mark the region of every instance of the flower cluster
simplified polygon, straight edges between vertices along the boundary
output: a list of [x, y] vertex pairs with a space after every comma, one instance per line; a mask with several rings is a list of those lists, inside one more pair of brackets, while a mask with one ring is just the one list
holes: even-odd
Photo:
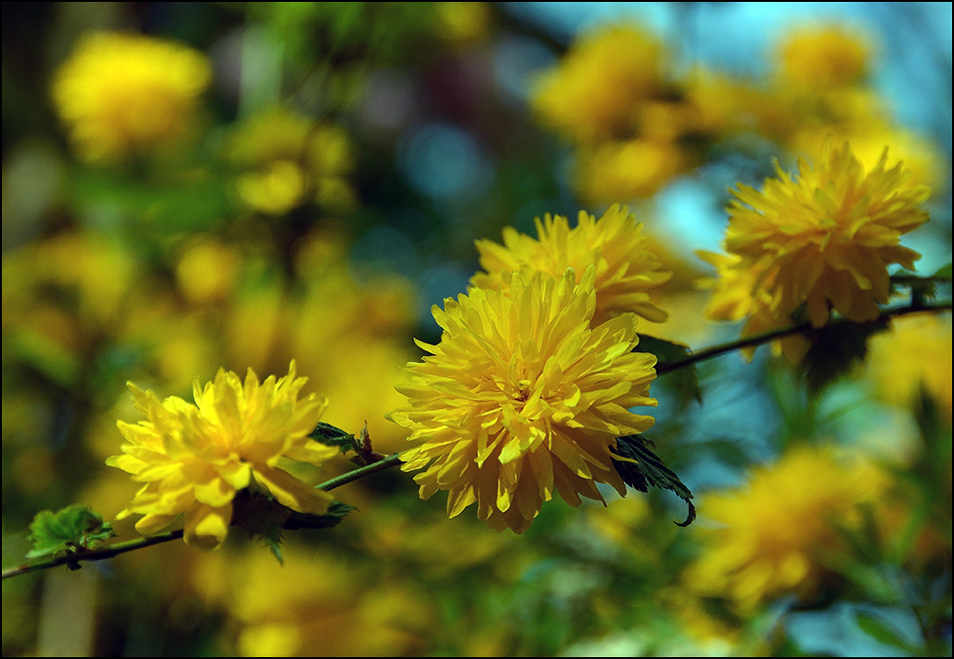
[[476, 288], [432, 311], [444, 332], [439, 345], [417, 344], [431, 354], [410, 367], [411, 383], [398, 388], [408, 397], [408, 406], [392, 412], [391, 419], [412, 431], [409, 440], [417, 444], [402, 455], [405, 470], [426, 469], [415, 477], [423, 499], [442, 489], [449, 490], [447, 513], [453, 517], [475, 502], [479, 517], [497, 530], [525, 531], [555, 490], [571, 505], [581, 505], [580, 495], [602, 501], [596, 482], [611, 483], [622, 495], [626, 488], [613, 466], [610, 451], [619, 435], [641, 433], [653, 425], [653, 418], [629, 413], [630, 406], [657, 404], [648, 394], [656, 360], [653, 355], [631, 351], [638, 342], [635, 314], [622, 314], [595, 327], [590, 326], [596, 308], [596, 265], [589, 265], [578, 284], [572, 268], [556, 279], [544, 272], [511, 272], [507, 290]]
[[118, 162], [131, 155], [177, 142], [187, 135], [192, 123], [198, 98], [211, 82], [213, 69], [204, 54], [182, 45], [142, 36], [112, 33], [93, 33], [82, 38], [74, 53], [56, 72], [52, 87], [52, 95], [58, 113], [70, 131], [69, 136], [79, 157], [86, 162], [95, 163]]
[[594, 327], [619, 314], [633, 312], [653, 322], [664, 322], [667, 317], [667, 313], [650, 302], [650, 290], [669, 280], [671, 273], [661, 270], [662, 265], [654, 253], [647, 248], [646, 240], [642, 233], [643, 223], [637, 223], [626, 207], [615, 203], [599, 220], [584, 211], [580, 211], [577, 226], [571, 230], [566, 217], [546, 215], [542, 222], [538, 217], [535, 221], [539, 239], [519, 233], [510, 226], [503, 230], [503, 246], [490, 240], [477, 240], [476, 245], [484, 272], [477, 273], [471, 280], [471, 286], [488, 289], [507, 288], [513, 270], [541, 271], [558, 278], [571, 267], [579, 279], [590, 264], [596, 265], [596, 308], [592, 322]]
[[325, 408], [327, 401], [312, 394], [299, 401], [298, 393], [307, 380], [296, 376], [295, 362], [291, 363], [288, 375], [277, 380], [272, 375], [261, 383], [250, 368], [243, 383], [235, 373], [219, 370], [213, 382], [201, 387], [197, 379], [194, 385], [195, 405], [173, 396], [161, 401], [150, 391], [142, 391], [130, 383], [134, 404], [147, 418], [134, 425], [120, 421], [117, 425], [128, 443], [122, 445], [123, 455], [110, 457], [106, 463], [133, 474], [133, 480], [146, 483], [117, 518], [145, 514], [135, 526], [143, 534], [154, 533], [185, 513], [185, 543], [207, 549], [217, 549], [225, 539], [232, 518], [233, 500], [237, 492], [246, 488], [264, 489], [281, 504], [301, 513], [325, 514], [332, 499], [327, 493], [310, 487], [280, 467], [283, 458], [318, 464], [336, 455], [339, 449], [322, 445], [309, 438]]
[[920, 254], [899, 244], [900, 236], [927, 222], [928, 214], [921, 206], [931, 192], [925, 187], [903, 187], [906, 174], [900, 163], [888, 169], [886, 149], [877, 166], [866, 172], [847, 144], [835, 148], [828, 142], [818, 163], [799, 162], [800, 175], [793, 179], [779, 167], [777, 179], [767, 179], [761, 191], [740, 184], [729, 209], [730, 221], [724, 245], [729, 256], [701, 255], [719, 268], [719, 280], [706, 314], [712, 320], [736, 320], [747, 318], [743, 336], [787, 325], [801, 308], [814, 327], [826, 326], [832, 309], [851, 320], [861, 322], [874, 320], [889, 296], [889, 264], [899, 264], [911, 270]]

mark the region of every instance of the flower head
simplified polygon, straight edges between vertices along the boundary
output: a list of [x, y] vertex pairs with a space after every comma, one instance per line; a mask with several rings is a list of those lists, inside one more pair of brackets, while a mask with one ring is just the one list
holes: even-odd
[[397, 388], [408, 397], [408, 406], [390, 414], [393, 421], [411, 430], [409, 440], [417, 444], [402, 455], [405, 470], [426, 469], [415, 477], [425, 500], [441, 489], [449, 491], [447, 511], [451, 518], [477, 502], [479, 518], [498, 531], [508, 527], [519, 534], [527, 529], [555, 488], [570, 505], [580, 506], [579, 494], [602, 501], [596, 482], [610, 483], [622, 494], [626, 488], [612, 464], [610, 451], [618, 436], [643, 432], [654, 424], [653, 418], [629, 413], [630, 406], [657, 404], [649, 395], [656, 357], [631, 351], [637, 343], [635, 314], [623, 314], [591, 329], [591, 320], [596, 305], [595, 266], [590, 265], [578, 284], [572, 269], [556, 279], [543, 272], [511, 274], [507, 291], [476, 288], [456, 300], [446, 298], [443, 310], [433, 307], [434, 317], [444, 331], [439, 345], [417, 344], [432, 355], [410, 365], [411, 383]]
[[484, 270], [472, 278], [471, 285], [478, 288], [506, 290], [510, 282], [511, 272], [515, 270], [542, 271], [558, 279], [571, 267], [579, 278], [590, 265], [595, 265], [596, 308], [593, 315], [593, 326], [597, 325], [614, 316], [632, 312], [654, 322], [663, 322], [667, 317], [667, 313], [650, 302], [649, 291], [670, 279], [671, 272], [660, 271], [662, 264], [648, 248], [646, 239], [642, 234], [642, 223], [637, 223], [626, 207], [615, 204], [598, 220], [584, 211], [580, 211], [577, 226], [570, 230], [567, 217], [546, 215], [543, 221], [535, 219], [539, 239], [534, 239], [507, 226], [503, 232], [504, 245], [488, 240], [478, 240], [476, 244]]
[[544, 124], [551, 126], [580, 143], [591, 143], [631, 132], [639, 119], [633, 114], [640, 102], [657, 94], [664, 86], [661, 70], [666, 59], [659, 39], [635, 25], [602, 27], [586, 35], [574, 44], [559, 66], [544, 73], [536, 83], [532, 100], [533, 109]]
[[858, 83], [867, 73], [870, 56], [870, 46], [862, 35], [853, 33], [840, 26], [822, 26], [798, 29], [786, 36], [779, 49], [780, 69], [779, 74], [784, 84], [818, 91], [848, 86]]
[[291, 363], [288, 375], [277, 380], [271, 375], [262, 384], [250, 368], [243, 385], [237, 374], [220, 369], [214, 380], [201, 388], [197, 379], [194, 384], [195, 405], [173, 396], [161, 401], [150, 391], [144, 392], [130, 383], [135, 406], [147, 419], [134, 425], [120, 421], [117, 425], [128, 443], [122, 444], [123, 455], [110, 457], [106, 463], [133, 474], [133, 480], [146, 483], [117, 518], [138, 514], [146, 515], [135, 526], [144, 535], [169, 525], [178, 515], [185, 513], [185, 542], [207, 549], [217, 548], [225, 538], [232, 517], [233, 499], [238, 491], [250, 487], [264, 488], [281, 504], [302, 513], [325, 514], [332, 496], [306, 485], [278, 466], [283, 457], [316, 464], [333, 457], [338, 451], [309, 439], [327, 403], [313, 394], [299, 401], [297, 395], [307, 378], [296, 378], [295, 362]]
[[95, 33], [82, 38], [74, 54], [57, 70], [52, 87], [52, 95], [58, 113], [70, 130], [70, 136], [79, 157], [88, 162], [114, 162], [145, 149], [176, 142], [188, 133], [198, 97], [211, 82], [212, 68], [204, 54], [186, 46], [138, 35]]
[[875, 470], [863, 463], [864, 469], [851, 468], [838, 462], [830, 450], [816, 447], [802, 447], [785, 455], [777, 464], [757, 470], [741, 488], [707, 496], [701, 508], [708, 518], [723, 525], [705, 532], [705, 548], [698, 562], [690, 567], [687, 580], [697, 592], [725, 597], [747, 612], [777, 596], [792, 593], [807, 599], [815, 593], [827, 570], [847, 548], [836, 526], [857, 526], [862, 520], [856, 509], [858, 505], [875, 499], [882, 482]]
[[730, 221], [724, 245], [735, 261], [720, 264], [721, 282], [706, 315], [713, 320], [727, 320], [750, 316], [743, 335], [791, 323], [793, 313], [804, 303], [808, 318], [816, 328], [827, 324], [831, 308], [851, 320], [862, 322], [874, 320], [879, 314], [878, 305], [888, 302], [889, 283], [888, 265], [899, 264], [911, 270], [920, 254], [899, 244], [900, 236], [928, 221], [928, 213], [920, 207], [931, 192], [925, 187], [904, 187], [906, 175], [901, 163], [887, 169], [887, 148], [876, 166], [867, 173], [846, 142], [842, 147], [833, 149], [830, 142], [825, 144], [820, 162], [812, 164], [799, 160], [800, 175], [794, 179], [778, 167], [778, 179], [767, 179], [761, 191], [740, 184], [729, 209]]

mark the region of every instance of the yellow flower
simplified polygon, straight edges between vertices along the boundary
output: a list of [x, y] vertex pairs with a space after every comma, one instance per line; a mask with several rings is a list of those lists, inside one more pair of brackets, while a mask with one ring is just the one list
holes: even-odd
[[281, 504], [301, 513], [325, 514], [332, 496], [308, 486], [278, 467], [282, 457], [316, 464], [337, 455], [337, 448], [323, 446], [308, 438], [326, 407], [326, 401], [313, 394], [299, 401], [297, 395], [307, 378], [296, 378], [295, 362], [291, 363], [288, 375], [277, 380], [271, 375], [262, 384], [250, 368], [243, 385], [237, 374], [220, 369], [214, 381], [201, 388], [197, 378], [194, 384], [195, 405], [173, 396], [161, 401], [150, 391], [144, 392], [130, 383], [135, 405], [147, 418], [135, 425], [120, 421], [117, 425], [128, 442], [122, 445], [123, 455], [110, 457], [106, 463], [133, 474], [133, 480], [146, 483], [117, 518], [138, 514], [146, 515], [135, 526], [142, 534], [152, 533], [168, 525], [185, 512], [185, 543], [213, 550], [223, 543], [232, 517], [232, 502], [238, 490], [251, 487], [264, 488]]
[[906, 406], [916, 403], [922, 386], [934, 397], [944, 418], [950, 423], [952, 418], [952, 326], [950, 317], [943, 318], [922, 314], [892, 319], [890, 332], [879, 333], [871, 337], [867, 381], [873, 384], [879, 399], [889, 404]]
[[70, 131], [70, 138], [79, 157], [89, 163], [120, 161], [134, 153], [179, 141], [188, 133], [199, 96], [208, 86], [212, 77], [211, 65], [203, 53], [179, 44], [136, 35], [95, 33], [81, 39], [74, 53], [55, 74], [52, 86], [52, 96], [58, 113]]
[[866, 39], [839, 26], [805, 28], [795, 30], [784, 39], [779, 49], [780, 69], [779, 74], [784, 84], [817, 91], [849, 86], [861, 81], [867, 72], [870, 49]]
[[649, 197], [661, 189], [674, 177], [689, 170], [697, 164], [691, 152], [678, 142], [658, 141], [637, 138], [623, 141], [607, 141], [594, 148], [579, 148], [572, 174], [573, 184], [583, 199], [590, 203], [598, 204], [617, 199], [628, 199]]
[[351, 142], [346, 132], [340, 126], [317, 123], [278, 106], [256, 116], [239, 126], [233, 135], [228, 148], [230, 160], [248, 170], [238, 177], [236, 185], [239, 196], [250, 207], [272, 215], [283, 215], [301, 204], [313, 201], [332, 211], [344, 211], [355, 205], [355, 192], [343, 177], [352, 169], [353, 161]]
[[776, 464], [756, 470], [746, 484], [737, 489], [709, 495], [700, 506], [705, 516], [722, 526], [705, 530], [702, 556], [687, 571], [686, 582], [701, 594], [725, 597], [736, 604], [742, 612], [749, 613], [759, 605], [779, 596], [791, 593], [807, 599], [815, 594], [829, 567], [836, 564], [847, 549], [836, 526], [858, 526], [862, 517], [855, 512], [858, 504], [874, 501], [882, 482], [871, 468], [850, 468], [839, 463], [829, 449], [803, 446], [787, 454]]
[[595, 266], [589, 266], [578, 285], [572, 269], [556, 280], [545, 273], [512, 273], [508, 292], [476, 288], [431, 310], [444, 332], [437, 346], [416, 342], [432, 355], [409, 365], [411, 383], [398, 387], [410, 404], [392, 413], [390, 419], [411, 430], [410, 441], [416, 444], [402, 455], [405, 471], [426, 469], [414, 478], [420, 485], [420, 497], [427, 499], [440, 489], [449, 491], [447, 510], [451, 518], [473, 503], [478, 504], [478, 517], [498, 531], [508, 527], [519, 534], [526, 530], [555, 489], [570, 505], [580, 506], [579, 494], [602, 501], [596, 482], [610, 483], [623, 495], [626, 489], [612, 463], [610, 450], [618, 436], [644, 432], [655, 423], [651, 417], [632, 414], [627, 409], [637, 405], [657, 405], [648, 394], [656, 360], [651, 354], [631, 352], [637, 342], [635, 314], [623, 314], [591, 330], [590, 325], [596, 303]]
[[735, 263], [722, 265], [720, 289], [706, 313], [713, 320], [735, 320], [745, 313], [750, 314], [743, 336], [791, 323], [793, 313], [805, 303], [808, 318], [816, 328], [826, 325], [832, 309], [857, 322], [871, 321], [879, 315], [878, 305], [888, 302], [889, 284], [888, 264], [900, 264], [912, 270], [919, 253], [899, 245], [900, 236], [928, 221], [928, 213], [920, 207], [930, 194], [929, 188], [904, 186], [906, 175], [901, 163], [887, 170], [887, 148], [876, 166], [866, 173], [846, 142], [841, 148], [832, 148], [828, 142], [817, 165], [799, 160], [800, 176], [793, 179], [778, 167], [778, 179], [766, 179], [762, 192], [741, 184], [729, 209], [730, 221], [725, 242], [726, 251], [735, 256]]
[[663, 64], [663, 51], [660, 41], [637, 25], [603, 27], [587, 35], [574, 44], [559, 66], [544, 73], [536, 84], [531, 102], [534, 111], [543, 123], [554, 128], [580, 143], [589, 143], [632, 132], [636, 118], [634, 114], [640, 101], [654, 96], [663, 86], [661, 71]]
[[559, 279], [570, 267], [580, 276], [591, 265], [595, 265], [596, 308], [592, 318], [594, 327], [612, 317], [632, 312], [654, 322], [664, 322], [668, 314], [650, 302], [649, 290], [669, 280], [671, 272], [660, 271], [662, 264], [647, 247], [647, 240], [642, 234], [642, 223], [637, 223], [626, 207], [615, 204], [598, 220], [584, 211], [580, 211], [577, 226], [570, 230], [567, 217], [546, 215], [543, 221], [535, 219], [538, 241], [507, 226], [503, 232], [504, 246], [489, 240], [477, 240], [476, 245], [484, 272], [477, 273], [471, 280], [472, 287], [507, 290], [512, 270], [541, 271]]

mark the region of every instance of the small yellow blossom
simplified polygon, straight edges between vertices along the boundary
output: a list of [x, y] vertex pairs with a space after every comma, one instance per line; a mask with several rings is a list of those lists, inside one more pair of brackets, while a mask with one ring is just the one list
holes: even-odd
[[593, 326], [615, 316], [632, 312], [654, 322], [664, 322], [667, 317], [666, 312], [651, 303], [649, 291], [668, 280], [672, 272], [661, 271], [662, 265], [654, 253], [649, 250], [646, 237], [642, 233], [643, 225], [628, 213], [627, 207], [615, 204], [599, 220], [584, 211], [580, 211], [577, 226], [570, 230], [567, 217], [546, 215], [543, 221], [536, 217], [538, 240], [520, 233], [510, 226], [503, 230], [503, 246], [490, 240], [477, 240], [476, 245], [484, 272], [477, 273], [471, 280], [472, 287], [506, 290], [513, 270], [541, 271], [559, 279], [570, 267], [580, 277], [591, 264], [595, 266], [596, 309], [593, 315]]
[[689, 170], [697, 164], [693, 155], [681, 143], [673, 141], [652, 141], [640, 138], [617, 141], [607, 141], [594, 148], [578, 148], [572, 172], [573, 186], [588, 203], [598, 204], [620, 199], [646, 198], [656, 193], [676, 176]]
[[262, 384], [250, 368], [243, 385], [237, 374], [220, 369], [214, 381], [201, 388], [197, 378], [194, 384], [195, 405], [173, 396], [161, 401], [150, 391], [144, 392], [130, 383], [136, 408], [147, 417], [136, 425], [119, 421], [118, 426], [128, 443], [122, 444], [123, 455], [110, 457], [106, 463], [133, 474], [133, 480], [146, 483], [117, 518], [121, 519], [135, 513], [145, 515], [135, 526], [140, 533], [150, 534], [170, 524], [181, 514], [185, 514], [185, 543], [213, 550], [223, 543], [232, 518], [233, 500], [238, 491], [250, 487], [264, 488], [281, 504], [302, 513], [325, 514], [332, 497], [301, 482], [278, 466], [283, 457], [316, 464], [332, 458], [338, 451], [307, 438], [315, 428], [327, 402], [313, 394], [299, 401], [298, 394], [307, 378], [296, 378], [295, 362], [291, 363], [288, 375], [277, 380], [271, 375]]
[[807, 599], [816, 593], [829, 567], [837, 564], [847, 548], [836, 526], [857, 527], [861, 520], [857, 505], [875, 500], [883, 482], [872, 468], [851, 468], [838, 462], [830, 449], [803, 446], [787, 454], [776, 464], [756, 470], [745, 485], [735, 490], [707, 495], [700, 507], [706, 517], [723, 526], [704, 531], [702, 556], [688, 571], [685, 582], [700, 594], [724, 597], [749, 614], [759, 605], [784, 594], [794, 594]]
[[637, 25], [603, 27], [586, 35], [573, 45], [559, 66], [544, 73], [536, 83], [532, 100], [533, 110], [543, 123], [565, 134], [578, 143], [589, 143], [631, 133], [637, 118], [634, 113], [640, 101], [655, 96], [662, 87], [663, 48], [659, 40]]
[[866, 39], [839, 26], [806, 27], [791, 32], [782, 42], [779, 51], [780, 68], [779, 73], [782, 83], [816, 91], [849, 86], [860, 82], [867, 73], [870, 49]]
[[804, 304], [808, 318], [815, 327], [827, 325], [831, 308], [852, 321], [864, 322], [874, 320], [879, 314], [878, 304], [887, 304], [889, 292], [888, 264], [900, 264], [911, 270], [920, 254], [899, 244], [901, 236], [929, 220], [921, 205], [931, 193], [927, 187], [904, 187], [906, 175], [901, 163], [887, 170], [887, 148], [876, 166], [867, 173], [846, 142], [841, 148], [832, 148], [828, 142], [817, 165], [799, 160], [800, 175], [794, 179], [778, 167], [778, 179], [766, 179], [762, 192], [741, 184], [729, 209], [730, 221], [724, 245], [734, 261], [718, 263], [721, 279], [706, 314], [712, 320], [735, 320], [748, 315], [743, 336], [790, 324], [794, 312]]
[[237, 178], [236, 185], [239, 196], [250, 207], [272, 215], [281, 215], [304, 203], [314, 202], [331, 211], [343, 211], [355, 206], [356, 195], [345, 177], [353, 166], [352, 146], [348, 135], [340, 126], [320, 123], [282, 108], [277, 107], [249, 119], [237, 128], [228, 146], [228, 155], [233, 162], [246, 170]]
[[512, 272], [508, 292], [476, 288], [433, 309], [435, 319], [444, 331], [439, 345], [417, 344], [432, 355], [410, 365], [411, 382], [398, 388], [408, 399], [408, 406], [392, 412], [390, 419], [411, 430], [412, 447], [402, 455], [405, 471], [426, 469], [415, 477], [425, 500], [441, 489], [449, 491], [447, 510], [451, 518], [476, 502], [479, 518], [498, 531], [508, 527], [519, 534], [526, 530], [555, 489], [571, 506], [581, 505], [579, 494], [602, 501], [596, 482], [610, 483], [623, 495], [626, 488], [612, 463], [610, 450], [619, 436], [644, 432], [655, 423], [651, 417], [635, 415], [627, 410], [635, 405], [657, 405], [648, 394], [656, 360], [652, 354], [631, 352], [638, 341], [635, 314], [622, 314], [591, 330], [591, 320], [596, 304], [596, 267], [590, 264], [578, 285], [572, 269], [556, 279], [545, 273]]
[[52, 95], [58, 114], [69, 129], [69, 135], [79, 157], [89, 163], [117, 162], [133, 154], [159, 146], [174, 144], [189, 133], [199, 96], [211, 83], [212, 67], [203, 53], [179, 44], [137, 35], [109, 33], [92, 33], [81, 39], [74, 53], [55, 74], [52, 86]]
[[944, 418], [950, 423], [952, 416], [952, 326], [950, 317], [942, 318], [922, 314], [892, 319], [890, 332], [878, 333], [871, 338], [867, 374], [867, 380], [872, 383], [879, 398], [889, 404], [907, 406], [917, 402], [922, 386], [935, 399]]

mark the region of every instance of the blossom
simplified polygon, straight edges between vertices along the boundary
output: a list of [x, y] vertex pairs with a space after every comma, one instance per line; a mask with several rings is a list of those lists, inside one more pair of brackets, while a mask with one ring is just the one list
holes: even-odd
[[596, 482], [609, 483], [623, 495], [626, 488], [613, 465], [610, 451], [619, 436], [643, 432], [654, 424], [653, 418], [628, 412], [635, 405], [657, 405], [649, 395], [656, 357], [650, 354], [631, 352], [638, 341], [635, 314], [623, 314], [591, 329], [591, 321], [596, 305], [596, 266], [589, 266], [578, 284], [572, 268], [556, 279], [543, 272], [510, 274], [509, 291], [476, 288], [431, 310], [444, 331], [439, 345], [416, 342], [431, 355], [409, 365], [410, 383], [397, 387], [408, 399], [408, 406], [394, 411], [389, 418], [410, 430], [413, 447], [402, 453], [404, 471], [424, 469], [415, 479], [425, 500], [440, 490], [449, 490], [447, 510], [451, 518], [477, 502], [479, 518], [498, 531], [508, 527], [519, 534], [526, 530], [555, 489], [570, 505], [580, 506], [579, 494], [602, 501]]
[[316, 122], [279, 106], [250, 118], [236, 129], [228, 145], [228, 157], [245, 171], [235, 180], [238, 194], [249, 207], [274, 215], [283, 215], [301, 204], [312, 201], [330, 210], [339, 211], [350, 209], [355, 204], [355, 193], [344, 177], [353, 167], [352, 145], [346, 131], [338, 125]]
[[109, 33], [92, 33], [81, 39], [74, 53], [56, 72], [52, 86], [52, 96], [58, 113], [70, 131], [69, 135], [79, 157], [89, 163], [119, 161], [134, 153], [179, 141], [189, 132], [199, 95], [210, 85], [212, 74], [211, 65], [203, 53], [179, 44], [138, 35]]
[[735, 262], [720, 264], [720, 282], [706, 315], [713, 320], [733, 320], [749, 315], [743, 336], [791, 323], [794, 312], [804, 304], [807, 316], [814, 327], [826, 326], [832, 308], [848, 319], [859, 322], [873, 321], [879, 314], [878, 305], [888, 302], [889, 286], [888, 265], [899, 264], [911, 270], [920, 254], [899, 244], [901, 236], [929, 220], [921, 205], [931, 193], [927, 187], [905, 187], [906, 173], [901, 163], [887, 169], [887, 148], [876, 166], [867, 173], [847, 144], [834, 149], [828, 141], [817, 164], [799, 160], [800, 175], [793, 179], [778, 166], [778, 178], [766, 180], [762, 191], [740, 184], [729, 207], [730, 219], [724, 246]]
[[866, 38], [839, 26], [824, 26], [798, 29], [793, 31], [783, 39], [779, 49], [779, 75], [783, 84], [814, 90], [824, 90], [848, 86], [860, 82], [867, 73], [871, 50]]
[[117, 518], [138, 514], [145, 515], [135, 526], [142, 534], [152, 533], [170, 524], [178, 515], [185, 513], [185, 543], [213, 550], [223, 543], [232, 517], [233, 499], [238, 491], [250, 487], [265, 489], [281, 504], [301, 513], [325, 514], [332, 497], [301, 482], [278, 466], [283, 457], [316, 464], [337, 455], [337, 448], [322, 446], [309, 438], [328, 402], [312, 394], [298, 401], [298, 393], [307, 378], [297, 378], [294, 360], [287, 376], [277, 380], [271, 375], [262, 384], [250, 368], [243, 385], [237, 374], [220, 369], [214, 380], [201, 388], [197, 378], [194, 384], [195, 405], [173, 396], [161, 401], [150, 391], [144, 392], [129, 382], [135, 406], [147, 419], [134, 425], [120, 421], [117, 425], [127, 442], [121, 446], [124, 455], [110, 457], [106, 463], [133, 474], [133, 481], [146, 483]]
[[477, 273], [471, 280], [472, 287], [492, 289], [506, 289], [510, 281], [510, 272], [522, 268], [531, 271], [541, 271], [558, 278], [571, 267], [579, 278], [590, 265], [595, 265], [596, 308], [592, 318], [595, 326], [614, 316], [632, 312], [654, 322], [663, 322], [667, 316], [666, 312], [651, 303], [649, 291], [670, 279], [671, 272], [660, 271], [662, 264], [648, 248], [646, 239], [642, 234], [643, 225], [636, 222], [626, 206], [615, 204], [599, 220], [584, 211], [579, 212], [577, 226], [570, 230], [567, 217], [546, 215], [543, 221], [535, 219], [539, 239], [534, 239], [507, 226], [503, 232], [504, 245], [488, 240], [477, 240], [476, 245], [484, 272]]
[[744, 612], [750, 612], [760, 604], [789, 592], [807, 600], [816, 593], [828, 571], [848, 549], [837, 527], [859, 528], [863, 517], [856, 512], [859, 505], [874, 502], [884, 479], [866, 463], [851, 466], [840, 462], [829, 448], [802, 446], [782, 457], [776, 464], [756, 469], [742, 487], [708, 495], [699, 506], [707, 518], [721, 525], [704, 531], [702, 555], [687, 571], [686, 582], [700, 594], [723, 596]]
[[658, 39], [639, 26], [625, 25], [602, 28], [586, 35], [573, 45], [559, 66], [545, 72], [535, 83], [531, 104], [535, 113], [543, 123], [567, 135], [579, 143], [592, 143], [632, 131], [637, 121], [634, 111], [642, 100], [655, 96], [664, 86], [661, 72], [665, 60], [662, 45]]

